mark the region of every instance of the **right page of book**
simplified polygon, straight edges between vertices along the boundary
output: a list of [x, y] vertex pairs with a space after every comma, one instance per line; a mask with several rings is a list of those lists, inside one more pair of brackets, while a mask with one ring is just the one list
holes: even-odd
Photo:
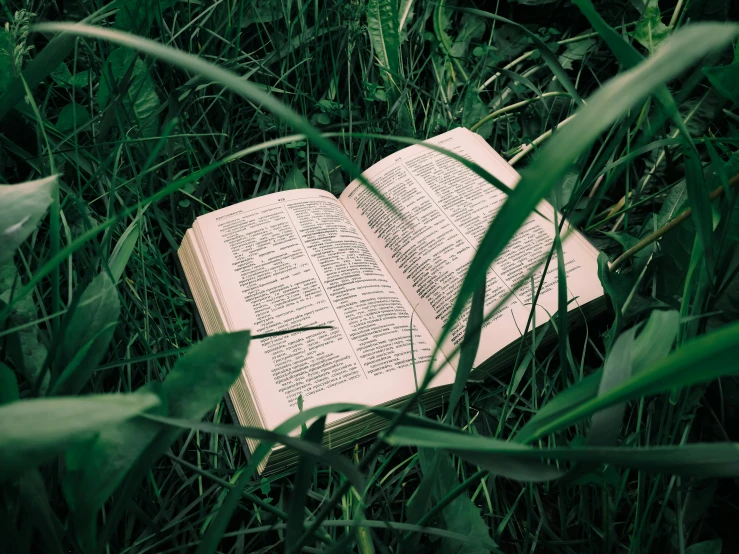
[[[508, 196], [453, 158], [420, 145], [414, 145], [384, 159], [363, 173], [403, 217], [396, 215], [367, 187], [356, 180], [349, 185], [340, 198], [345, 207], [434, 337], [440, 336], [471, 260], [490, 223]], [[487, 273], [485, 313], [489, 313], [551, 249], [555, 234], [552, 206], [544, 201], [526, 221]], [[532, 298], [535, 291], [531, 283], [525, 283], [484, 325], [475, 367], [523, 334], [532, 307]], [[603, 295], [597, 272], [597, 251], [576, 231], [564, 241], [563, 249], [571, 311]], [[427, 141], [478, 164], [512, 189], [520, 177], [480, 136], [465, 129], [455, 129]], [[550, 264], [536, 306], [535, 321], [538, 326], [558, 310], [556, 254]], [[441, 348], [448, 356], [462, 341], [470, 304]], [[534, 274], [534, 285], [538, 288], [543, 266]]]

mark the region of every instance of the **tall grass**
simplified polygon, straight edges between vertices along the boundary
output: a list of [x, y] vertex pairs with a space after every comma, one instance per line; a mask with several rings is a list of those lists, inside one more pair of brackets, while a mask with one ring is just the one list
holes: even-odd
[[[300, 552], [451, 552], [731, 551], [736, 543], [733, 521], [739, 460], [735, 435], [739, 336], [736, 297], [738, 223], [736, 207], [739, 56], [736, 6], [723, 1], [650, 2], [641, 13], [629, 3], [612, 3], [599, 13], [588, 1], [501, 5], [496, 12], [416, 0], [333, 3], [121, 1], [106, 4], [83, 0], [69, 5], [3, 5], [0, 38], [0, 182], [0, 226], [0, 515], [5, 542], [19, 552]], [[457, 379], [445, 411], [410, 416], [415, 397], [401, 410], [377, 410], [390, 422], [387, 432], [347, 453], [334, 453], [319, 446], [326, 414], [359, 408], [340, 404], [305, 410], [273, 431], [234, 426], [222, 401], [254, 339], [248, 332], [203, 339], [175, 268], [176, 248], [196, 216], [247, 198], [291, 187], [317, 187], [339, 194], [351, 178], [398, 147], [461, 125], [475, 130], [519, 167], [523, 177], [491, 224], [467, 273], [447, 328], [472, 303]], [[541, 199], [549, 199], [602, 250], [599, 275], [613, 311], [581, 329], [569, 330], [565, 295], [552, 325], [560, 338], [554, 347], [541, 348], [539, 332], [524, 341], [512, 369], [482, 384], [466, 384], [484, 314], [483, 275]], [[254, 469], [275, 441], [301, 452], [298, 468], [260, 480]], [[263, 442], [249, 460], [239, 442], [246, 436]], [[558, 241], [539, 265], [557, 263]], [[539, 287], [530, 274], [519, 286]], [[288, 436], [304, 425], [302, 439]]]

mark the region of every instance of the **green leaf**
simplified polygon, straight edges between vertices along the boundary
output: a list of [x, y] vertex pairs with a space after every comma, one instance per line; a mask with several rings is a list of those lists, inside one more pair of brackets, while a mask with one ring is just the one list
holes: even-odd
[[533, 44], [549, 68], [565, 90], [566, 90], [578, 105], [582, 106], [584, 103], [577, 90], [555, 55], [547, 45], [542, 41], [540, 37], [525, 27], [508, 19], [492, 13], [470, 8], [453, 8], [456, 10], [501, 22], [505, 24], [513, 26], [523, 33], [527, 40]]
[[51, 387], [50, 395], [76, 394], [82, 389], [95, 371], [100, 360], [106, 352], [118, 321], [120, 306], [116, 288], [106, 273], [102, 273], [91, 281], [82, 294], [74, 312], [70, 315], [59, 351], [54, 362], [54, 371], [57, 376]]
[[706, 54], [725, 46], [739, 31], [739, 26], [706, 23], [693, 25], [680, 30], [664, 43], [657, 53], [634, 68], [617, 76], [592, 95], [586, 105], [578, 110], [576, 117], [568, 125], [558, 129], [531, 164], [521, 172], [521, 180], [508, 197], [482, 239], [466, 274], [442, 336], [438, 340], [443, 341], [474, 291], [485, 278], [487, 269], [503, 250], [518, 229], [542, 198], [546, 197], [553, 185], [561, 179], [569, 168], [591, 143], [629, 109], [645, 99], [649, 94]]
[[397, 100], [400, 90], [396, 76], [400, 75], [399, 36], [398, 23], [397, 2], [390, 0], [369, 0], [367, 7], [367, 26], [371, 41], [381, 69], [381, 75], [385, 84], [385, 88], [388, 93], [388, 101], [392, 104]]
[[[147, 419], [138, 418], [104, 429], [96, 439], [70, 452], [67, 457], [68, 475], [65, 481], [65, 493], [70, 504], [74, 507], [76, 526], [82, 540], [89, 542], [94, 537], [93, 526], [97, 512], [129, 473], [140, 476], [148, 470], [148, 465], [161, 456], [181, 431]], [[201, 418], [219, 402], [239, 375], [244, 365], [250, 339], [249, 331], [235, 333], [212, 335], [193, 347], [178, 361], [159, 387], [153, 389], [162, 400], [158, 413], [167, 413], [170, 417], [196, 420]], [[147, 387], [133, 395], [152, 395], [151, 389]]]
[[[573, 0], [607, 44], [622, 65], [627, 69], [631, 69], [637, 66], [643, 59], [642, 55], [627, 41], [604, 21], [602, 17], [597, 13], [590, 0]], [[678, 108], [668, 89], [665, 85], [658, 85], [653, 92], [655, 97], [664, 108], [666, 112], [673, 120], [678, 129], [682, 132], [687, 147], [694, 148], [690, 140], [690, 132], [686, 127], [679, 113]]]
[[[244, 490], [252, 481], [252, 476], [261, 462], [269, 453], [275, 440], [267, 440], [261, 442], [252, 455], [247, 466], [232, 490], [227, 495], [197, 549], [195, 554], [212, 554], [216, 551], [223, 535], [234, 512], [237, 508]], [[344, 404], [334, 404], [314, 407], [300, 412], [287, 420], [275, 429], [275, 433], [287, 434], [304, 423], [314, 418], [322, 416], [331, 412], [360, 409], [358, 405]], [[364, 486], [359, 486], [356, 490], [364, 490]]]
[[[293, 489], [290, 499], [288, 511], [287, 527], [285, 537], [285, 543], [288, 553], [296, 546], [303, 532], [307, 494], [311, 487], [315, 465], [317, 460], [302, 453], [298, 461]], [[326, 416], [321, 416], [304, 432], [303, 439], [320, 445], [323, 437]]]
[[678, 215], [684, 210], [687, 199], [687, 188], [685, 180], [681, 180], [668, 192], [658, 213], [656, 224], [658, 228], [663, 226]]
[[679, 313], [674, 310], [654, 310], [651, 314], [644, 327], [639, 334], [631, 349], [631, 354], [633, 366], [633, 373], [638, 373], [649, 368], [664, 358], [670, 353], [679, 329]]
[[115, 93], [122, 85], [132, 63], [133, 67], [125, 91], [120, 91], [122, 98], [122, 106], [126, 115], [131, 122], [138, 125], [143, 136], [148, 137], [155, 136], [158, 130], [157, 114], [160, 102], [155, 85], [143, 60], [139, 59], [135, 53], [125, 48], [118, 48], [111, 53], [105, 62], [97, 94], [97, 102], [102, 110], [117, 97]]
[[[611, 389], [619, 385], [631, 376], [633, 368], [633, 362], [631, 354], [635, 339], [636, 328], [632, 328], [621, 334], [616, 340], [605, 362], [602, 375], [596, 395], [601, 395], [606, 393]], [[595, 446], [608, 446], [616, 442], [622, 423], [625, 404], [617, 404], [594, 414], [588, 432], [588, 443]]]
[[568, 44], [565, 51], [560, 55], [558, 59], [563, 68], [567, 70], [573, 69], [574, 62], [580, 61], [597, 45], [595, 39], [583, 39]]
[[[619, 336], [605, 361], [602, 377], [596, 395], [604, 395], [629, 379], [632, 375], [652, 366], [668, 355], [677, 336], [679, 324], [679, 313], [675, 311], [654, 310], [643, 329], [636, 338], [637, 327], [633, 327]], [[614, 405], [593, 415], [588, 434], [589, 444], [597, 446], [607, 446], [616, 442], [621, 427], [625, 404]]]
[[662, 23], [661, 12], [658, 4], [659, 0], [648, 0], [643, 15], [634, 32], [634, 37], [638, 42], [653, 54], [658, 48], [670, 35], [672, 29]]
[[316, 157], [316, 162], [313, 173], [313, 187], [320, 189], [326, 190], [338, 196], [344, 190], [345, 186], [341, 173], [340, 168], [337, 164], [324, 155], [320, 154]]
[[[26, 377], [31, 383], [36, 383], [47, 356], [47, 350], [45, 345], [40, 339], [39, 326], [34, 323], [38, 320], [38, 311], [32, 296], [27, 296], [14, 304], [6, 329], [10, 334], [5, 340], [5, 354], [16, 370]], [[21, 282], [19, 273], [15, 264], [0, 265], [0, 307], [11, 299], [11, 293], [15, 294]], [[48, 386], [48, 373], [43, 382], [39, 384], [39, 390], [43, 394]]]
[[137, 216], [133, 222], [129, 225], [118, 240], [112, 252], [108, 261], [108, 266], [114, 281], [117, 283], [120, 279], [131, 256], [134, 250], [140, 234], [140, 221]]
[[[460, 554], [480, 554], [490, 552], [498, 547], [490, 537], [488, 526], [481, 517], [480, 510], [470, 499], [465, 492], [453, 499], [441, 512], [447, 529], [463, 535], [475, 541], [474, 543], [460, 543], [446, 538], [446, 552], [452, 552]], [[435, 482], [433, 494], [436, 501], [440, 502], [458, 486], [459, 482], [450, 457], [444, 451], [433, 451], [425, 449], [418, 452], [424, 475], [433, 475]]]
[[0, 266], [12, 259], [16, 249], [31, 233], [45, 214], [53, 199], [53, 192], [58, 180], [56, 174], [52, 176], [16, 185], [0, 185], [0, 240], [2, 244], [0, 251]]
[[50, 75], [55, 82], [60, 85], [66, 85], [71, 80], [72, 76], [66, 63], [61, 62], [54, 71]]
[[73, 75], [71, 73], [67, 65], [62, 61], [51, 74], [52, 79], [58, 84], [62, 86], [71, 86], [74, 88], [82, 88], [88, 86], [89, 82], [94, 80], [95, 74], [89, 70], [80, 71]]
[[695, 150], [687, 147], [684, 151], [685, 157], [685, 177], [688, 197], [692, 210], [692, 216], [697, 229], [697, 234], [703, 248], [706, 269], [712, 282], [714, 278], [713, 249], [712, 243], [713, 221], [711, 203], [705, 185], [700, 161]]
[[[461, 125], [468, 129], [472, 127], [489, 114], [489, 110], [476, 91], [470, 88], [465, 95], [465, 100], [462, 115]], [[478, 127], [475, 131], [484, 138], [489, 138], [494, 128], [495, 122], [491, 120]]]
[[291, 190], [298, 189], [307, 188], [307, 183], [305, 177], [298, 167], [294, 165], [290, 171], [285, 178], [283, 190]]
[[526, 33], [519, 27], [513, 24], [505, 24], [495, 27], [492, 38], [495, 49], [496, 55], [500, 57], [502, 61], [509, 61], [516, 57], [529, 47], [529, 44]]
[[152, 22], [153, 18], [154, 10], [159, 8], [150, 0], [130, 0], [119, 3], [119, 8], [115, 18], [115, 27], [136, 34], [141, 35], [145, 34]]
[[709, 67], [704, 67], [702, 70], [717, 92], [734, 104], [739, 103], [739, 60], [728, 65]]
[[79, 72], [72, 75], [68, 82], [68, 84], [75, 88], [82, 88], [87, 87], [90, 82], [95, 83], [95, 73], [89, 70], [85, 70]]
[[722, 539], [714, 539], [694, 544], [685, 549], [685, 554], [721, 554], [722, 550]]
[[0, 481], [7, 481], [50, 460], [56, 455], [75, 445], [88, 440], [106, 426], [126, 420], [159, 404], [159, 399], [155, 394], [135, 395], [100, 395], [72, 398], [33, 399], [14, 402], [0, 407], [0, 466], [3, 470], [0, 474]]
[[60, 133], [65, 133], [81, 127], [90, 121], [90, 115], [86, 108], [79, 104], [73, 102], [61, 108], [55, 126]]
[[575, 407], [546, 424], [540, 426], [529, 440], [534, 440], [568, 426], [610, 406], [649, 395], [673, 390], [709, 381], [724, 376], [736, 374], [736, 360], [739, 355], [739, 323], [735, 323], [686, 343], [679, 349], [657, 363], [634, 374], [626, 381], [604, 393]]

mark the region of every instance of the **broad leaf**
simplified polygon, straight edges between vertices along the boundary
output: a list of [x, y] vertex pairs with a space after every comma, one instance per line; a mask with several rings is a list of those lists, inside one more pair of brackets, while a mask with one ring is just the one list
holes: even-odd
[[[669, 354], [678, 332], [679, 316], [678, 311], [668, 311], [654, 310], [643, 329], [636, 338], [636, 327], [630, 329], [619, 336], [605, 361], [602, 377], [596, 395], [604, 395], [629, 379], [632, 375], [651, 367]], [[590, 428], [588, 432], [589, 444], [607, 446], [616, 443], [622, 423], [625, 404], [617, 404], [593, 415]]]
[[[126, 115], [133, 124], [137, 124], [143, 136], [150, 137], [156, 135], [158, 128], [157, 113], [160, 103], [154, 82], [144, 61], [138, 58], [136, 54], [128, 49], [118, 48], [111, 53], [105, 62], [97, 94], [97, 101], [101, 109], [105, 108], [116, 98], [117, 94], [121, 94], [122, 102]], [[128, 75], [132, 63], [133, 65], [129, 79], [125, 79]], [[125, 86], [125, 90], [120, 90], [121, 86]]]
[[685, 554], [722, 554], [722, 543], [721, 539], [714, 539], [712, 540], [704, 541], [691, 545], [685, 549]]
[[704, 67], [702, 71], [707, 77], [717, 92], [734, 104], [739, 103], [739, 61], [734, 61], [732, 64], [713, 67]]
[[296, 189], [307, 188], [307, 183], [304, 175], [297, 166], [293, 166], [293, 167], [287, 175], [284, 182], [283, 190], [291, 190]]
[[55, 71], [51, 73], [51, 77], [59, 84], [62, 86], [71, 86], [74, 88], [82, 88], [87, 86], [92, 81], [94, 82], [95, 73], [88, 70], [80, 71], [72, 75], [67, 65], [63, 62], [61, 62]]
[[[476, 91], [472, 89], [468, 89], [465, 99], [461, 122], [462, 126], [469, 129], [479, 122], [489, 114], [489, 110]], [[475, 132], [485, 138], [489, 138], [492, 132], [495, 122], [491, 120], [478, 127]]]
[[[402, 87], [401, 79], [402, 75], [400, 61], [400, 39], [397, 0], [369, 0], [367, 7], [367, 26], [376, 57], [379, 63], [381, 77], [385, 86], [386, 95], [389, 108], [393, 108], [399, 100]], [[400, 128], [410, 133], [414, 127], [412, 118], [406, 102], [402, 102], [398, 109], [399, 123]]]
[[648, 0], [641, 20], [638, 24], [634, 32], [634, 38], [643, 46], [653, 53], [671, 33], [671, 29], [662, 23], [661, 12], [659, 6], [659, 0]]
[[594, 39], [584, 39], [568, 44], [564, 52], [559, 56], [558, 60], [564, 69], [573, 69], [573, 65], [574, 63], [582, 60], [586, 55], [589, 52], [595, 48], [597, 43]]
[[154, 394], [136, 395], [101, 395], [72, 398], [34, 399], [18, 401], [0, 407], [0, 481], [7, 481], [22, 473], [46, 462], [74, 445], [88, 440], [106, 426], [126, 420], [159, 404], [159, 398]]
[[686, 343], [677, 350], [659, 362], [634, 374], [628, 379], [610, 390], [575, 407], [549, 422], [540, 426], [528, 439], [534, 440], [568, 426], [610, 406], [649, 395], [668, 391], [710, 381], [723, 376], [734, 375], [736, 371], [736, 360], [739, 355], [739, 323], [735, 323]]
[[316, 157], [316, 162], [313, 173], [313, 187], [320, 189], [326, 190], [338, 196], [344, 190], [345, 186], [339, 166], [324, 155], [320, 154]]
[[[635, 339], [636, 328], [632, 328], [621, 334], [616, 340], [605, 362], [597, 393], [597, 395], [605, 394], [609, 390], [619, 385], [631, 376], [633, 369], [633, 362], [631, 354]], [[608, 446], [616, 442], [621, 426], [625, 404], [617, 404], [594, 414], [588, 432], [589, 444], [596, 445]]]
[[[74, 506], [76, 526], [81, 539], [87, 543], [94, 537], [93, 525], [97, 512], [146, 451], [150, 462], [161, 456], [180, 432], [153, 421], [140, 418], [105, 428], [95, 440], [69, 452], [67, 457], [68, 475], [65, 481], [65, 492], [70, 505]], [[239, 375], [244, 364], [250, 339], [249, 332], [213, 335], [192, 348], [178, 361], [159, 387], [154, 388], [163, 401], [157, 413], [166, 413], [175, 418], [198, 420], [217, 404]], [[133, 395], [152, 395], [151, 390], [141, 390]], [[139, 463], [138, 473], [145, 472], [148, 467]]]
[[90, 121], [90, 115], [86, 108], [79, 104], [73, 102], [61, 108], [55, 126], [59, 132], [64, 133], [78, 129]]
[[[461, 534], [475, 540], [477, 544], [460, 543], [447, 538], [445, 551], [463, 554], [481, 554], [496, 549], [496, 545], [490, 537], [489, 528], [480, 515], [480, 509], [471, 501], [466, 492], [462, 492], [441, 511], [447, 529]], [[450, 457], [446, 452], [423, 449], [418, 452], [424, 474], [434, 476], [435, 484], [433, 495], [436, 502], [440, 502], [458, 486], [459, 482]]]
[[76, 394], [81, 390], [97, 368], [98, 363], [106, 352], [118, 321], [120, 305], [116, 288], [106, 273], [102, 273], [93, 279], [82, 294], [74, 311], [67, 322], [64, 337], [54, 363], [55, 380], [49, 393], [53, 395]]
[[[5, 354], [9, 362], [32, 383], [36, 383], [38, 377], [47, 356], [47, 349], [44, 343], [40, 339], [39, 326], [34, 323], [38, 320], [38, 311], [32, 296], [27, 296], [15, 303], [6, 325], [6, 329], [15, 329], [5, 339]], [[15, 294], [20, 286], [20, 276], [14, 264], [9, 263], [0, 266], [0, 307], [11, 299], [11, 294]], [[39, 390], [44, 393], [48, 384], [48, 373], [44, 382], [39, 384]]]
[[34, 230], [52, 202], [52, 193], [57, 184], [57, 175], [15, 185], [0, 185], [0, 241], [3, 245], [0, 249], [0, 266], [12, 258], [17, 248], [30, 234]]

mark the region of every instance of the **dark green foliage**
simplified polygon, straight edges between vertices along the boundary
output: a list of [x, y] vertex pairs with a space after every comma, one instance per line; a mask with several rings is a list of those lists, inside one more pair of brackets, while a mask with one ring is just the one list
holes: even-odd
[[[0, 390], [0, 525], [5, 543], [19, 552], [413, 552], [670, 552], [714, 554], [736, 550], [730, 521], [736, 520], [737, 434], [739, 189], [728, 184], [739, 173], [738, 50], [737, 7], [727, 0], [612, 2], [520, 0], [478, 10], [461, 3], [375, 0], [332, 3], [266, 0], [219, 2], [124, 0], [109, 2], [34, 3], [35, 15], [13, 0], [0, 9]], [[510, 196], [484, 237], [452, 313], [454, 319], [471, 307], [457, 379], [442, 413], [404, 414], [385, 408], [376, 410], [394, 429], [343, 454], [321, 447], [327, 415], [362, 407], [339, 404], [304, 411], [273, 431], [234, 426], [222, 398], [241, 370], [251, 337], [248, 331], [203, 339], [176, 269], [176, 248], [196, 216], [266, 192], [314, 186], [337, 194], [365, 168], [402, 146], [460, 125], [475, 130], [521, 170], [522, 180], [512, 191], [466, 159], [461, 162]], [[599, 276], [613, 310], [582, 328], [573, 328], [562, 269], [559, 314], [547, 325], [560, 339], [545, 347], [543, 328], [525, 340], [511, 369], [484, 383], [468, 384], [484, 314], [484, 274], [541, 199], [552, 200], [602, 250]], [[295, 470], [260, 480], [254, 470], [276, 440], [299, 452]], [[611, 272], [608, 263], [690, 207], [693, 216]], [[541, 264], [556, 263], [567, 243], [564, 235]], [[261, 441], [250, 460], [243, 449], [244, 436]]]

